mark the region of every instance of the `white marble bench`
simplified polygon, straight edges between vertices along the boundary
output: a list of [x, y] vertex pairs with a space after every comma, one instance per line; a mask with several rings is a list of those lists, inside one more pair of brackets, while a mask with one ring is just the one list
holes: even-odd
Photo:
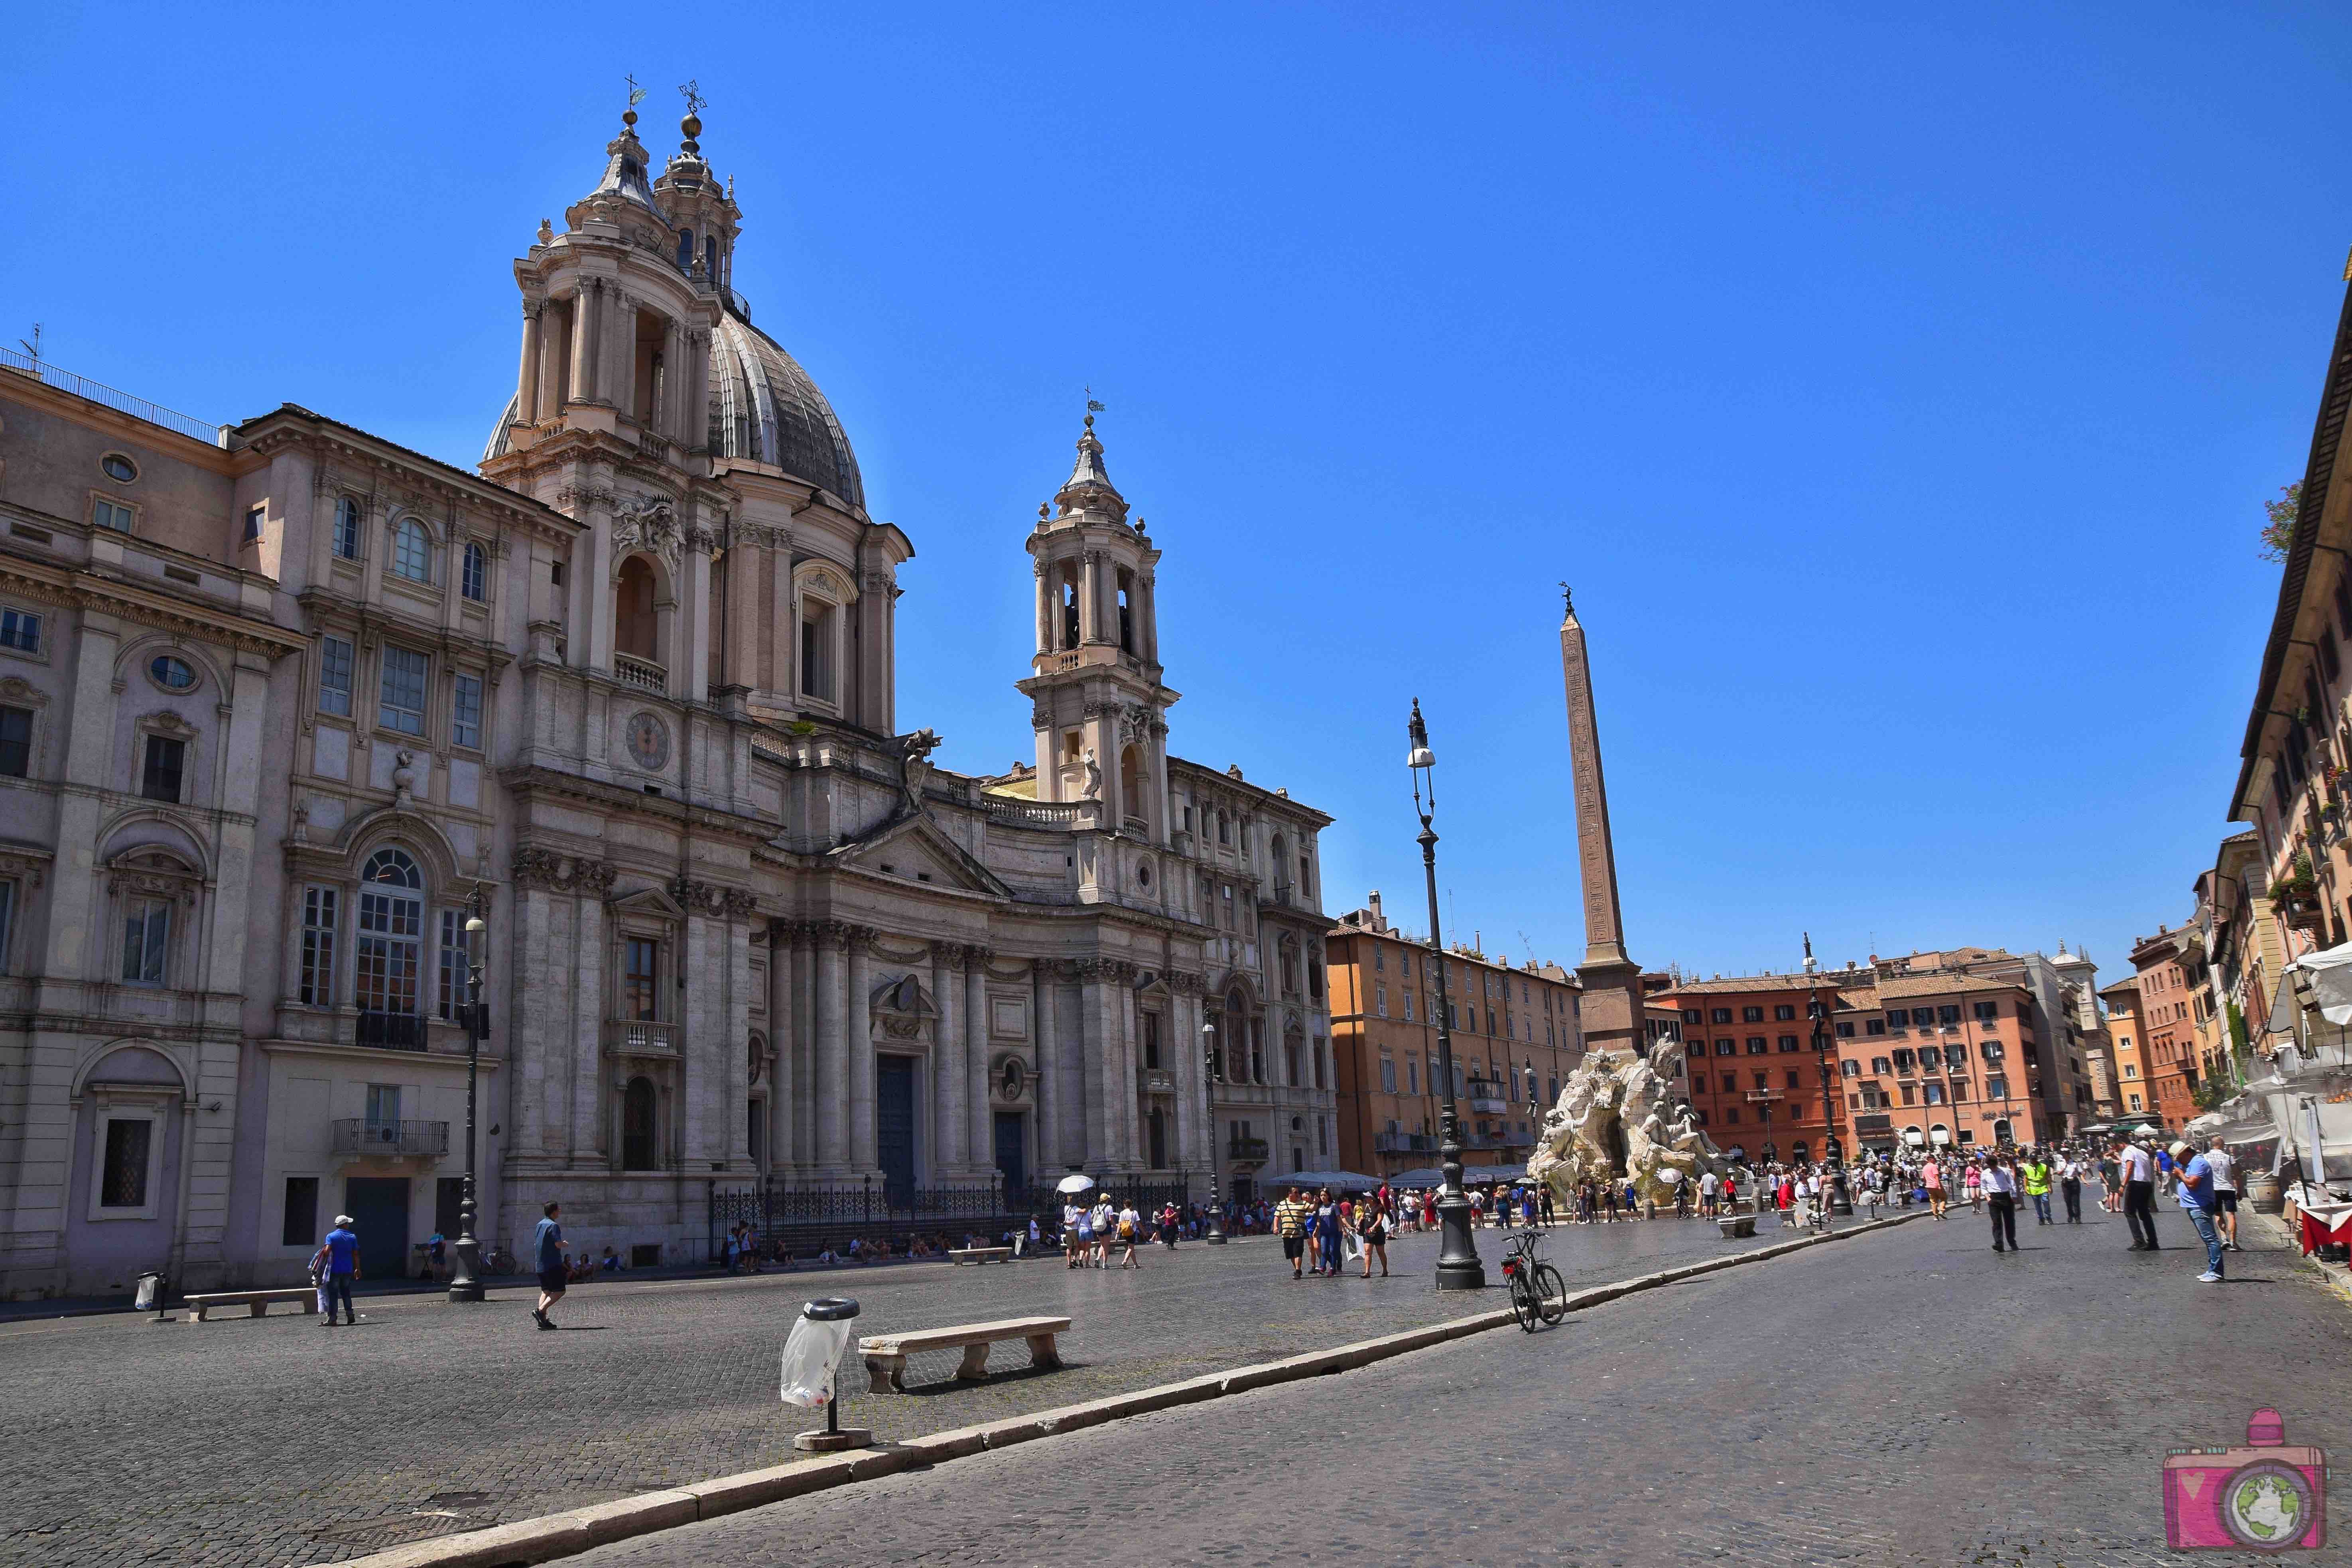
[[1727, 1214], [1717, 1217], [1723, 1238], [1749, 1237], [1756, 1236], [1756, 1215], [1752, 1213], [1741, 1214]]
[[903, 1373], [907, 1356], [930, 1351], [961, 1348], [965, 1352], [955, 1375], [960, 1380], [980, 1380], [985, 1376], [990, 1348], [994, 1342], [1014, 1339], [1026, 1339], [1034, 1365], [1042, 1369], [1060, 1366], [1055, 1336], [1069, 1330], [1071, 1320], [1066, 1317], [1032, 1317], [860, 1338], [859, 1348], [869, 1375], [869, 1393], [904, 1392]]
[[315, 1287], [304, 1286], [185, 1295], [184, 1300], [190, 1312], [185, 1321], [194, 1323], [205, 1322], [209, 1310], [242, 1304], [249, 1306], [249, 1317], [256, 1318], [266, 1317], [268, 1304], [271, 1302], [299, 1302], [304, 1313], [315, 1315], [317, 1309], [317, 1291]]
[[992, 1262], [1009, 1261], [1013, 1256], [1013, 1249], [1009, 1247], [950, 1249], [948, 1255], [952, 1263], [959, 1265], [968, 1264], [978, 1265]]

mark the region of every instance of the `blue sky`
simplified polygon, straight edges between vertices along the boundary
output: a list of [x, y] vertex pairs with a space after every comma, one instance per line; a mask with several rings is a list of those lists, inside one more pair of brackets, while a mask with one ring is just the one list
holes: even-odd
[[2112, 976], [2132, 935], [2179, 917], [2219, 837], [2277, 574], [2255, 552], [2260, 501], [2302, 472], [2352, 227], [2346, 15], [2336, 6], [2215, 5], [1670, 6], [747, 7], [715, 29], [634, 7], [218, 10], [53, 5], [16, 18], [5, 63], [19, 158], [0, 254], [5, 341], [41, 321], [56, 363], [213, 420], [295, 401], [465, 464], [512, 386], [519, 330], [509, 259], [593, 181], [630, 73], [654, 87], [641, 131], [666, 153], [688, 77], [709, 96], [703, 146], [745, 208], [737, 285], [832, 398], [861, 456], [871, 508], [914, 538], [900, 617], [900, 721], [940, 731], [946, 766], [996, 772], [1030, 750], [1020, 675], [1033, 614], [1023, 531], [1067, 469], [1086, 385], [1103, 402], [1109, 468], [1165, 550], [1159, 600], [1176, 749], [1325, 808], [1327, 907], [1420, 908], [1402, 726], [1419, 694], [1439, 750], [1448, 932], [1572, 961], [1582, 952], [1556, 637], [1563, 577], [1592, 637], [1631, 951], [1711, 973], [1792, 964], [1802, 929], [1827, 960], [1952, 943], [2087, 944]]

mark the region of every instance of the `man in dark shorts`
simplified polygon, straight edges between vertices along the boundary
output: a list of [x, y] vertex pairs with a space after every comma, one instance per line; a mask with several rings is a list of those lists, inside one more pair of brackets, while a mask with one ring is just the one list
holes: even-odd
[[1284, 1258], [1293, 1266], [1294, 1280], [1301, 1279], [1306, 1227], [1313, 1206], [1302, 1200], [1300, 1189], [1293, 1187], [1286, 1198], [1276, 1205], [1274, 1217], [1276, 1228], [1281, 1239]]
[[538, 1302], [533, 1314], [540, 1330], [554, 1330], [557, 1326], [549, 1315], [550, 1309], [564, 1295], [568, 1274], [562, 1252], [563, 1238], [559, 1218], [560, 1204], [551, 1201], [544, 1205], [543, 1217], [536, 1228], [534, 1253], [540, 1288]]

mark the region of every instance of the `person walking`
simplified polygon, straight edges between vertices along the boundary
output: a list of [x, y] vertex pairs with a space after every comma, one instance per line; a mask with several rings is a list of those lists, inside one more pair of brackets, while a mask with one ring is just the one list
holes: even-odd
[[1286, 1198], [1276, 1204], [1274, 1213], [1274, 1226], [1280, 1239], [1284, 1258], [1292, 1264], [1294, 1282], [1302, 1279], [1307, 1225], [1311, 1215], [1311, 1207], [1304, 1202], [1301, 1190], [1293, 1186]]
[[1942, 1165], [1937, 1158], [1930, 1156], [1922, 1166], [1921, 1179], [1926, 1190], [1932, 1218], [1938, 1220], [1945, 1218], [1947, 1203]]
[[2026, 1194], [2033, 1204], [2038, 1226], [2048, 1226], [2053, 1223], [2050, 1200], [2052, 1171], [2047, 1156], [2037, 1144], [2019, 1165], [2019, 1172]]
[[1363, 1248], [1363, 1277], [1370, 1279], [1372, 1262], [1377, 1254], [1382, 1278], [1388, 1278], [1390, 1271], [1385, 1248], [1388, 1238], [1388, 1217], [1383, 1205], [1376, 1202], [1363, 1205], [1356, 1215], [1355, 1233]]
[[1555, 1204], [1549, 1182], [1546, 1181], [1538, 1185], [1538, 1219], [1542, 1227], [1549, 1228], [1556, 1224]]
[[540, 1291], [533, 1314], [538, 1329], [545, 1331], [557, 1329], [549, 1312], [565, 1292], [569, 1275], [564, 1264], [562, 1230], [560, 1222], [560, 1203], [551, 1200], [543, 1205], [543, 1216], [535, 1227], [534, 1258]]
[[2082, 1161], [2070, 1152], [2061, 1159], [2058, 1168], [2060, 1189], [2066, 1213], [2066, 1223], [2076, 1226], [2082, 1223], [2081, 1205], [2084, 1168]]
[[1140, 1264], [1137, 1255], [1137, 1246], [1140, 1237], [1142, 1220], [1130, 1196], [1117, 1216], [1117, 1237], [1122, 1249], [1119, 1268], [1140, 1269]]
[[2120, 1173], [2120, 1163], [2111, 1147], [2099, 1160], [2099, 1170], [2102, 1185], [2102, 1207], [2110, 1214], [2121, 1213], [2122, 1191]]
[[2239, 1251], [2237, 1229], [2238, 1195], [2234, 1157], [2228, 1151], [2225, 1141], [2220, 1135], [2211, 1138], [2204, 1157], [2212, 1179], [2212, 1194], [2216, 1226], [2222, 1235], [2227, 1250]]
[[1972, 1163], [1964, 1170], [1962, 1182], [1964, 1194], [1973, 1213], [1981, 1212], [1982, 1194], [1980, 1164]]
[[2198, 1277], [2200, 1283], [2224, 1283], [2224, 1247], [2214, 1217], [2215, 1180], [2209, 1156], [2196, 1153], [2186, 1141], [2177, 1141], [2168, 1151], [2173, 1159], [2178, 1202], [2206, 1247], [2206, 1270]]
[[1339, 1209], [1328, 1188], [1319, 1192], [1315, 1216], [1317, 1248], [1321, 1263], [1319, 1272], [1328, 1277], [1336, 1278], [1342, 1272], [1339, 1238], [1340, 1220]]
[[2155, 1229], [2153, 1202], [2155, 1170], [2153, 1159], [2144, 1147], [2126, 1138], [2118, 1138], [2115, 1151], [2123, 1184], [2123, 1211], [2133, 1237], [2129, 1250], [2150, 1251], [2159, 1250]]
[[2015, 1223], [2017, 1176], [2000, 1155], [1988, 1160], [1980, 1173], [1979, 1184], [1986, 1197], [1991, 1218], [1992, 1248], [1996, 1253], [2018, 1248]]
[[356, 1314], [352, 1305], [352, 1287], [359, 1273], [353, 1217], [338, 1214], [332, 1229], [324, 1237], [325, 1270], [322, 1278], [324, 1311], [320, 1326], [335, 1326], [335, 1306], [340, 1300], [344, 1314], [344, 1326], [355, 1326]]
[[1699, 1182], [1701, 1213], [1703, 1217], [1715, 1217], [1717, 1211], [1717, 1200], [1720, 1183], [1717, 1173], [1711, 1169], [1703, 1173]]

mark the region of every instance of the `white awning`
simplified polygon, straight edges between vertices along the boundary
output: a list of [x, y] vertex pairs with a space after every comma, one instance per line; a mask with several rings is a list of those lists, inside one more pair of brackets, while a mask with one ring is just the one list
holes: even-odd
[[[2290, 970], [2303, 970], [2310, 978], [2313, 1002], [2327, 1022], [2339, 1027], [2352, 1024], [2352, 943], [2347, 943], [2300, 957], [2288, 966]], [[2288, 1032], [2276, 1027], [2278, 1007], [2273, 1007], [2273, 1032]], [[2283, 998], [2291, 991], [2291, 985], [2280, 988]]]

